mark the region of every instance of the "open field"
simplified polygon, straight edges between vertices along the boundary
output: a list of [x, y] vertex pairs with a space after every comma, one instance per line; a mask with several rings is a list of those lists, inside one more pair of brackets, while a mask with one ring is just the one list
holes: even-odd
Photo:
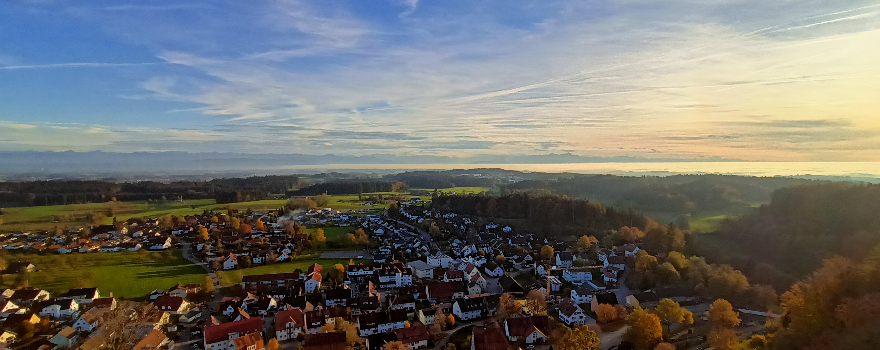
[[[221, 271], [217, 272], [222, 287], [230, 286], [240, 284], [243, 276], [280, 273], [291, 273], [298, 269], [305, 271], [312, 265], [316, 263], [324, 267], [325, 272], [336, 264], [348, 265], [350, 259], [306, 259], [295, 261], [255, 267], [245, 269]], [[354, 259], [356, 263], [367, 263], [370, 261], [363, 259]]]
[[[168, 289], [177, 284], [197, 283], [202, 284], [205, 280], [205, 271], [182, 257], [181, 252], [176, 250], [157, 252], [142, 251], [132, 252], [52, 254], [43, 255], [31, 254], [4, 253], [3, 257], [8, 261], [28, 261], [36, 265], [36, 271], [30, 274], [29, 282], [31, 286], [48, 290], [54, 294], [62, 293], [72, 288], [96, 286], [103, 295], [108, 295], [112, 292], [114, 296], [129, 299], [138, 299], [148, 296], [150, 292], [156, 289]], [[4, 284], [8, 285], [14, 282], [15, 276], [7, 275], [4, 279]]]
[[[327, 227], [323, 227], [325, 235], [328, 241], [333, 241], [346, 236], [350, 232], [354, 231], [360, 227], [353, 226], [345, 227], [333, 226], [329, 226]], [[315, 235], [318, 228], [306, 228], [306, 234], [311, 234]]]

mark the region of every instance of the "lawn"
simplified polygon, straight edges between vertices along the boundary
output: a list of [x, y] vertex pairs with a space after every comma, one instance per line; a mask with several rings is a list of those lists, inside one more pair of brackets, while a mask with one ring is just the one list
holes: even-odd
[[[333, 226], [328, 227], [323, 227], [325, 235], [328, 241], [334, 241], [347, 235], [347, 233], [354, 231], [360, 227], [353, 226], [345, 227]], [[306, 234], [316, 234], [318, 228], [306, 228]]]
[[[220, 282], [222, 286], [228, 286], [240, 284], [243, 276], [282, 273], [291, 273], [298, 269], [305, 271], [312, 265], [316, 263], [324, 267], [325, 271], [337, 264], [342, 264], [347, 267], [350, 259], [305, 259], [291, 262], [281, 263], [236, 270], [220, 271], [217, 272]], [[368, 263], [369, 261], [365, 259], [355, 259], [355, 263]]]
[[[10, 262], [15, 261], [28, 261], [34, 264], [37, 270], [30, 274], [29, 282], [31, 286], [49, 290], [53, 294], [62, 293], [72, 288], [97, 287], [102, 295], [108, 295], [112, 292], [115, 297], [123, 297], [127, 299], [139, 299], [148, 296], [150, 292], [156, 289], [167, 289], [179, 283], [204, 283], [206, 274], [204, 270], [183, 258], [180, 251], [164, 251], [160, 252], [139, 251], [133, 252], [53, 254], [44, 255], [9, 253], [4, 254], [3, 258]], [[3, 280], [7, 285], [14, 282], [15, 276], [6, 275]]]

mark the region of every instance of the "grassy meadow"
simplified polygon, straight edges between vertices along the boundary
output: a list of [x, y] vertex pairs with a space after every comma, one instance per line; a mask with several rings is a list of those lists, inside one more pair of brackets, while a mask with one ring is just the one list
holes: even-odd
[[[183, 258], [180, 251], [164, 251], [158, 252], [139, 251], [135, 252], [53, 254], [42, 255], [34, 254], [4, 253], [3, 257], [7, 262], [28, 261], [36, 265], [36, 271], [29, 274], [29, 285], [48, 290], [54, 294], [65, 292], [69, 289], [96, 286], [103, 295], [108, 295], [112, 292], [115, 297], [123, 297], [127, 299], [139, 299], [148, 296], [150, 292], [156, 289], [168, 289], [177, 284], [196, 283], [203, 284], [206, 274], [202, 268]], [[4, 285], [9, 286], [14, 282], [15, 276], [7, 275], [3, 279]]]
[[[243, 276], [282, 273], [291, 273], [298, 269], [305, 271], [314, 263], [321, 265], [325, 271], [337, 264], [348, 265], [350, 259], [306, 259], [304, 260], [295, 260], [295, 261], [255, 267], [245, 269], [222, 271], [217, 272], [222, 287], [230, 286], [240, 284]], [[368, 263], [370, 260], [362, 259], [354, 259], [356, 263]]]

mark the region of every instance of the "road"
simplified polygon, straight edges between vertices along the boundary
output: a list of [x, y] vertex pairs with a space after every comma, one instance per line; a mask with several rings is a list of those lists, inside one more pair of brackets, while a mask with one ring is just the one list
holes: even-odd
[[[220, 291], [219, 277], [217, 275], [206, 263], [199, 260], [192, 256], [190, 252], [191, 243], [181, 243], [182, 247], [182, 256], [194, 264], [203, 268], [211, 279], [214, 286], [214, 293], [211, 301], [208, 302], [208, 309], [203, 311], [202, 318], [210, 319], [212, 313], [219, 305], [220, 301], [223, 297]], [[188, 345], [195, 342], [201, 344], [202, 340], [202, 336], [197, 336], [194, 340], [179, 343], [175, 346], [179, 349], [192, 349]], [[189, 339], [189, 330], [187, 326], [185, 333], [186, 339]]]
[[399, 224], [407, 227], [413, 230], [422, 236], [423, 240], [430, 243], [434, 249], [439, 250], [439, 246], [433, 241], [433, 239], [428, 232], [421, 229], [408, 223], [388, 217], [386, 217], [387, 220], [395, 222]]

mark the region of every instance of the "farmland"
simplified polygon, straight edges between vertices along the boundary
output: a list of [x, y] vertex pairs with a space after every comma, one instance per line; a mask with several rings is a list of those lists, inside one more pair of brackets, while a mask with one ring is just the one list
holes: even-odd
[[[64, 255], [56, 254], [41, 255], [35, 254], [3, 253], [3, 258], [8, 261], [27, 261], [36, 265], [36, 271], [28, 274], [29, 285], [48, 290], [54, 294], [66, 292], [68, 289], [95, 286], [103, 294], [130, 299], [141, 299], [156, 289], [168, 289], [176, 284], [203, 283], [206, 275], [204, 270], [183, 258], [180, 251], [166, 251], [158, 252], [139, 251], [132, 252], [69, 254]], [[14, 282], [15, 276], [4, 276], [4, 285], [8, 286]]]

